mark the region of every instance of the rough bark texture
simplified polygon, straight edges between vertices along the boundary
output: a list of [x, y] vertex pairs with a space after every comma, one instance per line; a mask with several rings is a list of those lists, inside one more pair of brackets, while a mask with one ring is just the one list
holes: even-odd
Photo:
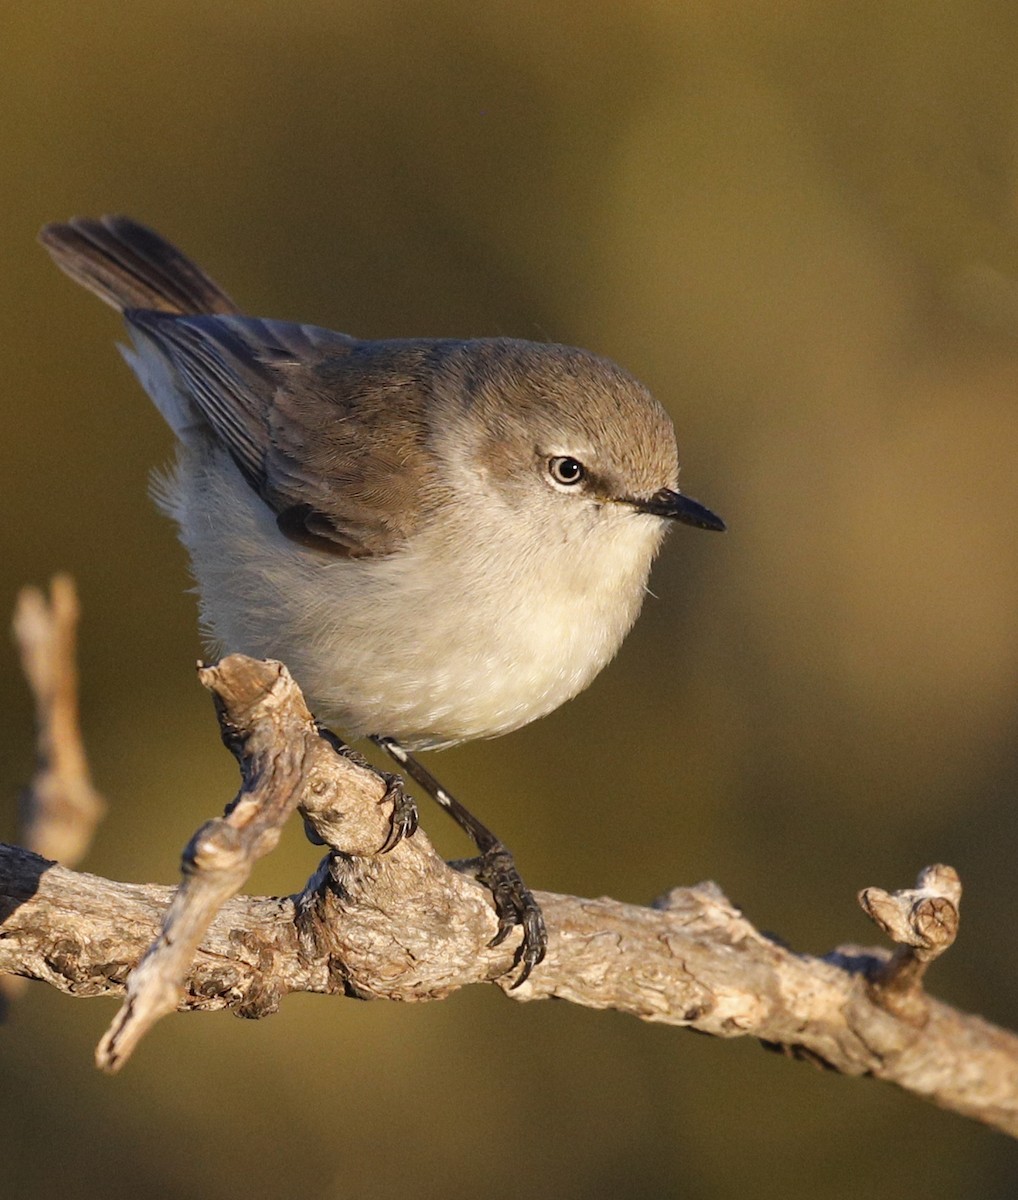
[[[421, 831], [383, 855], [394, 803], [391, 782], [319, 732], [284, 666], [232, 656], [201, 675], [215, 696], [225, 742], [241, 762], [243, 787], [224, 817], [203, 827], [184, 853], [184, 880], [178, 889], [122, 884], [65, 869], [22, 848], [0, 846], [0, 972], [41, 980], [74, 995], [124, 994], [125, 1003], [96, 1054], [102, 1067], [117, 1070], [150, 1024], [171, 1007], [191, 1011], [229, 1008], [248, 1018], [269, 1015], [288, 992], [301, 991], [412, 1001], [442, 998], [467, 983], [494, 982], [516, 1001], [554, 997], [727, 1037], [749, 1035], [842, 1072], [884, 1079], [939, 1104], [1018, 1135], [1018, 1036], [931, 999], [922, 990], [922, 971], [956, 934], [960, 885], [950, 867], [927, 868], [916, 889], [892, 894], [869, 888], [862, 903], [900, 945], [895, 954], [844, 949], [822, 959], [796, 954], [756, 930], [713, 884], [673, 890], [651, 908], [537, 892], [550, 932], [547, 958], [523, 986], [510, 992], [515, 941], [491, 949], [496, 923], [488, 895], [465, 871], [444, 862]], [[282, 900], [236, 896], [256, 858], [274, 845], [279, 828], [295, 807], [329, 851], [301, 893]]]

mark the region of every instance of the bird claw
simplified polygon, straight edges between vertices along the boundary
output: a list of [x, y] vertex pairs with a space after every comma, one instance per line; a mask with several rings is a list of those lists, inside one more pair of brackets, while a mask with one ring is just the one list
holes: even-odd
[[503, 943], [517, 925], [522, 926], [523, 938], [514, 958], [514, 966], [521, 970], [510, 990], [515, 990], [526, 981], [534, 967], [544, 959], [547, 947], [547, 932], [541, 909], [519, 875], [510, 851], [499, 842], [481, 854], [476, 877], [491, 892], [498, 921], [498, 929], [488, 948], [494, 948]]
[[386, 791], [382, 801], [390, 801], [393, 806], [389, 833], [379, 852], [383, 854], [391, 852], [403, 839], [412, 837], [417, 831], [419, 820], [417, 807], [414, 801], [406, 792], [402, 779], [395, 775], [385, 775]]

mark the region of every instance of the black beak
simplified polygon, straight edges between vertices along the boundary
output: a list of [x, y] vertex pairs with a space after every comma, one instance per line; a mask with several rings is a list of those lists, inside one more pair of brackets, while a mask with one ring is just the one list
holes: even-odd
[[674, 520], [699, 528], [712, 531], [726, 531], [726, 526], [723, 520], [706, 507], [695, 500], [680, 493], [666, 488], [663, 488], [647, 499], [634, 498], [630, 502], [639, 511]]

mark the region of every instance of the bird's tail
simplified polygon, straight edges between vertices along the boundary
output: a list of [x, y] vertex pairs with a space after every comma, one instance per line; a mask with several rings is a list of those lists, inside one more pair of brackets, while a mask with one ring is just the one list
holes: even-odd
[[206, 273], [174, 246], [152, 230], [122, 215], [98, 218], [74, 218], [65, 223], [51, 223], [42, 229], [38, 237], [63, 272], [118, 310], [143, 309], [175, 314], [234, 314], [240, 311], [232, 300]]

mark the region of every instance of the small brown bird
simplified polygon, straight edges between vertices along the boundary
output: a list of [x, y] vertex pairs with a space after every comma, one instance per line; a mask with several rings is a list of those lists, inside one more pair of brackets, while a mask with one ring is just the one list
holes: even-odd
[[[203, 628], [216, 649], [284, 660], [318, 715], [351, 735], [373, 735], [457, 816], [464, 811], [407, 752], [509, 732], [551, 711], [586, 687], [614, 655], [641, 608], [651, 563], [669, 526], [677, 522], [722, 531], [721, 519], [678, 491], [678, 461], [672, 422], [644, 387], [616, 364], [582, 349], [502, 338], [365, 340], [307, 325], [244, 316], [215, 282], [160, 235], [122, 216], [47, 225], [40, 238], [62, 270], [123, 314], [133, 343], [122, 353], [178, 438], [177, 463], [155, 483], [156, 499], [178, 525], [198, 584]], [[524, 923], [521, 982], [544, 953], [540, 913], [499, 840], [465, 814], [484, 857], [480, 876], [494, 891], [502, 941], [517, 920]], [[405, 813], [395, 839], [414, 823]]]

